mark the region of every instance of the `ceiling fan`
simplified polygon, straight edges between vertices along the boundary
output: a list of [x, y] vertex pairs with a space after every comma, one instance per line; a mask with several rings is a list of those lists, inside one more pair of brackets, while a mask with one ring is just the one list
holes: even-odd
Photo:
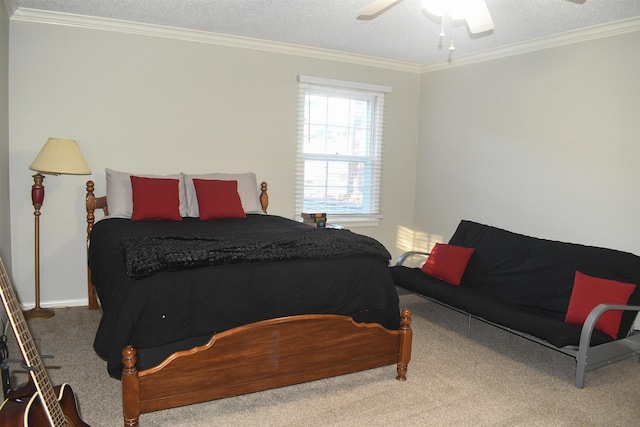
[[[448, 15], [453, 20], [465, 20], [470, 32], [475, 34], [487, 32], [493, 30], [494, 24], [488, 9], [484, 0], [422, 0], [423, 13], [440, 18]], [[402, 1], [403, 0], [376, 0], [371, 3], [360, 10], [356, 19], [363, 20], [369, 20], [374, 19]]]

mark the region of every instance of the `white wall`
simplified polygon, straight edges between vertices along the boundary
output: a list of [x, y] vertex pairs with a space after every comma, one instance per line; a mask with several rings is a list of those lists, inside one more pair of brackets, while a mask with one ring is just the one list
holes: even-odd
[[450, 237], [460, 219], [470, 219], [535, 236], [617, 248], [640, 254], [640, 230], [635, 223], [640, 214], [640, 173], [635, 161], [640, 157], [640, 79], [640, 33], [632, 33], [424, 74], [336, 61], [165, 38], [12, 20], [9, 65], [11, 213], [13, 272], [19, 295], [26, 306], [33, 302], [33, 210], [29, 196], [32, 179], [28, 166], [48, 137], [74, 138], [79, 142], [94, 173], [91, 177], [63, 176], [45, 178], [47, 193], [41, 220], [42, 305], [76, 304], [85, 302], [84, 199], [86, 177], [95, 180], [99, 191], [104, 191], [104, 167], [146, 173], [255, 171], [260, 179], [270, 182], [271, 213], [291, 217], [294, 207], [293, 171], [296, 131], [296, 75], [301, 74], [393, 86], [386, 103], [387, 125], [383, 194], [384, 218], [379, 227], [353, 230], [378, 238], [395, 256], [411, 247], [426, 248]]
[[8, 70], [9, 56], [9, 14], [3, 0], [0, 4], [0, 255], [5, 262], [5, 266], [10, 267], [10, 225], [9, 202], [9, 116], [8, 110], [9, 84]]
[[[4, 0], [0, 4], [0, 255], [6, 268], [10, 271], [11, 265], [10, 215], [9, 202], [9, 134], [8, 125], [9, 121], [8, 110], [8, 72], [9, 50], [9, 9]], [[0, 317], [5, 321], [6, 317], [3, 309], [0, 309]]]
[[398, 239], [397, 224], [412, 225], [420, 76], [415, 73], [320, 59], [166, 38], [12, 20], [10, 63], [10, 155], [13, 268], [18, 294], [24, 305], [33, 304], [33, 208], [30, 200], [31, 172], [27, 168], [49, 136], [77, 139], [93, 172], [93, 177], [63, 176], [45, 178], [46, 195], [41, 218], [41, 292], [43, 307], [86, 302], [85, 222], [84, 200], [86, 178], [95, 180], [98, 193], [105, 190], [104, 167], [140, 173], [256, 172], [258, 179], [270, 183], [270, 213], [292, 218], [294, 209], [294, 169], [296, 138], [297, 78], [299, 74], [393, 86], [393, 90], [386, 99], [386, 148], [384, 159], [383, 204], [385, 217], [378, 227], [355, 230], [376, 237], [396, 256], [408, 247]]
[[640, 167], [640, 32], [635, 32], [422, 75], [421, 94], [421, 126], [418, 156], [414, 231], [418, 245], [430, 248], [434, 242], [448, 240], [461, 219], [469, 219], [534, 236], [614, 248], [640, 254]]

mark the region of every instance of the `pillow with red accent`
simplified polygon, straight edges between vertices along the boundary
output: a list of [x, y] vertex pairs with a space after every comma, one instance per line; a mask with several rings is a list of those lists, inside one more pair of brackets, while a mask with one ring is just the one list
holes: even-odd
[[257, 181], [255, 173], [251, 172], [234, 174], [226, 173], [212, 173], [196, 175], [188, 174], [184, 174], [184, 180], [187, 204], [188, 205], [187, 216], [196, 218], [200, 216], [199, 211], [198, 202], [193, 181], [193, 179], [231, 181], [237, 181], [237, 189], [245, 213], [262, 214], [262, 209], [258, 194], [259, 194]]
[[[565, 320], [565, 322], [582, 325], [591, 311], [598, 305], [604, 303], [608, 304], [625, 305], [628, 301], [636, 286], [635, 284], [621, 282], [613, 280], [594, 277], [576, 271], [573, 288]], [[601, 315], [595, 325], [595, 329], [599, 330], [617, 340], [622, 316], [622, 311], [618, 310], [608, 310]]]
[[438, 243], [432, 249], [428, 258], [422, 267], [422, 271], [432, 276], [442, 280], [450, 284], [458, 286], [460, 283], [470, 258], [474, 251], [474, 248], [470, 248]]
[[160, 219], [182, 221], [182, 216], [180, 215], [179, 184], [179, 179], [157, 178], [151, 178], [131, 176], [133, 208], [131, 219], [135, 221], [140, 220], [155, 220]]
[[193, 179], [199, 210], [199, 216], [200, 220], [204, 220], [226, 218], [247, 218], [238, 192], [238, 181]]
[[106, 176], [106, 193], [108, 204], [109, 217], [122, 218], [131, 219], [133, 210], [132, 187], [130, 178], [132, 175], [147, 178], [154, 178], [177, 179], [179, 182], [180, 215], [184, 217], [188, 216], [188, 200], [185, 185], [184, 175], [181, 173], [169, 175], [153, 175], [136, 173], [122, 172], [106, 168], [105, 170]]

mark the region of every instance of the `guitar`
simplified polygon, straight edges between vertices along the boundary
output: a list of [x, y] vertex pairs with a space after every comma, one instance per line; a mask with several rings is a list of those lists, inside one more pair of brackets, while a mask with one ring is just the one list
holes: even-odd
[[10, 282], [1, 258], [0, 259], [0, 295], [30, 375], [30, 381], [25, 387], [10, 392], [8, 397], [0, 407], [0, 427], [12, 427], [16, 426], [31, 427], [49, 426], [58, 427], [90, 427], [81, 420], [78, 414], [75, 397], [70, 386], [66, 384], [53, 388], [42, 361], [38, 353], [13, 289]]

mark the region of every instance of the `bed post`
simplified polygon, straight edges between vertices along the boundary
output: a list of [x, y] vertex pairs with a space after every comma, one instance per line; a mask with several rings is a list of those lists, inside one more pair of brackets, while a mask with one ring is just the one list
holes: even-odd
[[412, 331], [410, 327], [411, 319], [411, 310], [405, 307], [401, 312], [401, 327], [399, 359], [397, 366], [397, 380], [405, 381], [408, 364], [411, 358], [412, 342]]
[[127, 345], [122, 352], [122, 362], [124, 366], [121, 377], [122, 387], [123, 417], [124, 415], [124, 427], [137, 427], [140, 414], [140, 404], [138, 371], [135, 365], [137, 361], [137, 352], [131, 345]]
[[94, 182], [90, 180], [86, 184], [86, 192], [87, 190], [86, 199], [86, 206], [87, 218], [86, 216], [87, 224], [87, 241], [89, 240], [89, 236], [91, 232], [93, 225], [95, 221], [95, 214], [94, 216], [95, 209], [95, 205]]
[[[95, 222], [95, 210], [97, 209], [102, 210], [103, 216], [108, 216], [108, 208], [106, 196], [96, 197], [94, 193], [94, 182], [90, 180], [86, 184], [87, 196], [86, 194], [87, 230], [86, 228], [87, 236], [86, 246], [87, 252], [87, 262], [88, 260], [88, 252], [91, 232]], [[87, 263], [88, 295], [89, 309], [99, 309], [99, 304], [95, 288], [92, 283], [91, 272]]]
[[[95, 206], [96, 204], [94, 190], [94, 182], [90, 180], [86, 184], [87, 195], [86, 196], [86, 210], [87, 214], [86, 218], [87, 224], [86, 246], [87, 254], [87, 262], [88, 260], [89, 239], [92, 228], [95, 222]], [[87, 264], [88, 303], [88, 308], [93, 310], [99, 308], [94, 286], [93, 286], [91, 278], [91, 272]]]
[[267, 183], [263, 181], [261, 184], [261, 193], [259, 197], [260, 202], [262, 209], [262, 210], [266, 215], [269, 202], [269, 197], [267, 193]]

